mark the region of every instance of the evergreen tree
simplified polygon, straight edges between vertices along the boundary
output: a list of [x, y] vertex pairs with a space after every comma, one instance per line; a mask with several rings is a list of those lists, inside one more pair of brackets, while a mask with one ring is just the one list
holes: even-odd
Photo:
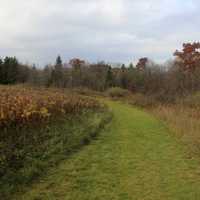
[[120, 86], [123, 88], [127, 89], [128, 85], [128, 81], [127, 72], [125, 65], [123, 64], [121, 68], [120, 79]]
[[56, 60], [56, 66], [62, 66], [62, 60], [60, 56], [58, 56]]
[[63, 83], [63, 77], [64, 79], [63, 74], [63, 69], [62, 60], [60, 56], [58, 56], [56, 60], [56, 63], [54, 69], [52, 71], [52, 76], [51, 74], [53, 85], [57, 87], [62, 87]]
[[108, 69], [106, 76], [106, 87], [113, 87], [114, 85], [114, 76], [113, 75], [111, 66], [109, 66]]
[[18, 68], [19, 65], [17, 59], [14, 57], [5, 57], [3, 63], [1, 65], [1, 82], [4, 84], [13, 84], [17, 82]]
[[134, 67], [132, 63], [129, 64], [129, 69], [133, 69]]
[[125, 72], [126, 68], [125, 64], [122, 64], [121, 68], [122, 72]]

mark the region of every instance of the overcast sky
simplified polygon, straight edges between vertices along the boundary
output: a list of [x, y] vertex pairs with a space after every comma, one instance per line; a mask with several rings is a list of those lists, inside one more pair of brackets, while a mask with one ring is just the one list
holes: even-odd
[[0, 0], [0, 56], [16, 56], [21, 61], [43, 65], [54, 61], [56, 56], [60, 54], [65, 61], [73, 57], [79, 57], [92, 62], [103, 60], [111, 62], [128, 62], [139, 59], [139, 57], [146, 56], [158, 62], [161, 62], [172, 57], [174, 49], [180, 49], [183, 42], [194, 41], [199, 41], [200, 37], [200, 0]]

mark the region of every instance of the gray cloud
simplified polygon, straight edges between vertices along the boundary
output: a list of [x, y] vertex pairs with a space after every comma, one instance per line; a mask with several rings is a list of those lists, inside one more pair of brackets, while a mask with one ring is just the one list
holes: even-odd
[[181, 0], [115, 0], [53, 0], [20, 0], [16, 1], [10, 0], [0, 0], [1, 5], [0, 10], [0, 56], [10, 55], [11, 56], [16, 56], [23, 62], [27, 61], [37, 63], [42, 65], [50, 62], [54, 62], [56, 56], [59, 54], [66, 60], [72, 57], [80, 57], [87, 60], [92, 61], [104, 60], [114, 62], [128, 62], [143, 56], [147, 56], [157, 61], [163, 61], [171, 57], [173, 52], [176, 48], [180, 48], [183, 42], [198, 40], [200, 28], [199, 24], [200, 18], [199, 10], [200, 4], [198, 0], [189, 0], [185, 1]]

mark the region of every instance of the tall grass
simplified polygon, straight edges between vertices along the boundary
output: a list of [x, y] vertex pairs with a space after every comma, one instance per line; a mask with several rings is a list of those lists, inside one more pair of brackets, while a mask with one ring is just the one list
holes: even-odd
[[56, 118], [61, 117], [67, 114], [76, 114], [81, 112], [86, 109], [95, 109], [101, 106], [98, 102], [93, 99], [89, 98], [81, 97], [83, 96], [67, 93], [63, 93], [58, 90], [48, 90], [42, 89], [38, 90], [29, 88], [29, 89], [24, 88], [20, 87], [10, 87], [0, 86], [0, 128], [4, 129], [8, 129], [12, 127], [20, 127], [43, 124], [43, 123], [47, 122], [52, 119]]
[[54, 89], [44, 90], [46, 89], [36, 89], [24, 88], [16, 86], [12, 87], [2, 86], [0, 88], [0, 152], [0, 197], [7, 199], [11, 193], [21, 187], [20, 185], [28, 184], [37, 177], [45, 172], [45, 169], [53, 165], [53, 166], [62, 159], [66, 157], [70, 153], [79, 149], [83, 145], [89, 143], [92, 138], [96, 136], [99, 131], [110, 118], [111, 116], [106, 107], [95, 99], [78, 95], [74, 93], [66, 92]]
[[195, 94], [180, 98], [176, 98], [176, 101], [172, 102], [166, 102], [158, 100], [155, 96], [150, 96], [152, 95], [147, 96], [140, 94], [136, 94], [129, 98], [129, 102], [134, 105], [139, 106], [147, 110], [152, 113], [168, 125], [171, 131], [171, 132], [189, 147], [191, 153], [194, 153], [200, 155], [200, 93]]
[[179, 138], [186, 144], [188, 144], [191, 152], [200, 155], [200, 108], [199, 101], [197, 101], [196, 95], [194, 95], [178, 101], [176, 104], [170, 105], [160, 105], [152, 109], [152, 112], [161, 119], [168, 124], [172, 131]]

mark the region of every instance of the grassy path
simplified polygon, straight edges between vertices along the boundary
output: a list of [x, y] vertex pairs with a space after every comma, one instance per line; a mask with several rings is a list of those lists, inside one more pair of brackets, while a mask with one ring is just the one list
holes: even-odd
[[50, 171], [48, 176], [35, 185], [19, 198], [21, 200], [100, 200], [178, 200], [200, 200], [200, 166], [198, 162], [188, 158], [182, 145], [178, 143], [162, 124], [149, 115], [139, 110], [124, 104], [113, 102], [109, 102], [109, 106], [113, 109], [114, 115], [114, 119], [107, 129], [91, 144], [85, 147], [79, 152], [60, 164], [56, 169]]

